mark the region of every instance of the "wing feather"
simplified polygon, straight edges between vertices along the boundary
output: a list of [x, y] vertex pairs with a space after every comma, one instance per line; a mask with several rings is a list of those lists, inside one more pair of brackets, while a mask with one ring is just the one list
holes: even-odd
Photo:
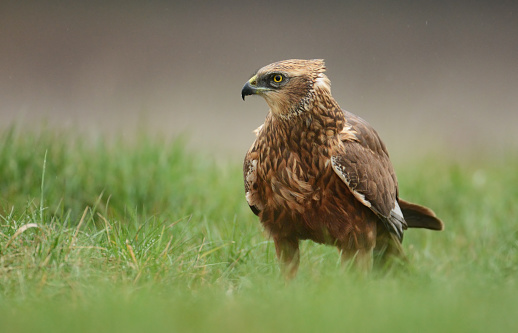
[[253, 152], [249, 151], [246, 156], [244, 161], [243, 168], [245, 191], [245, 196], [248, 204], [255, 215], [259, 215], [260, 211], [263, 210], [264, 206], [258, 192], [257, 177], [257, 166], [258, 160]]
[[341, 134], [342, 144], [341, 150], [335, 152], [331, 159], [332, 165], [335, 172], [345, 183], [357, 199], [379, 216], [389, 230], [397, 235], [402, 240], [403, 231], [407, 226], [398, 203], [397, 179], [385, 146], [380, 139], [376, 131], [363, 119], [348, 112], [344, 111], [346, 121], [349, 126], [345, 126]]

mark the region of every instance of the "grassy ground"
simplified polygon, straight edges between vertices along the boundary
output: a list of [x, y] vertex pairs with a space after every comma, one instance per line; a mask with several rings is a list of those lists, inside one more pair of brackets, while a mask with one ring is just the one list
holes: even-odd
[[410, 229], [406, 234], [404, 245], [412, 263], [407, 270], [362, 278], [341, 268], [336, 250], [308, 242], [303, 244], [301, 269], [295, 281], [285, 284], [279, 273], [272, 243], [263, 235], [261, 226], [244, 201], [240, 161], [221, 162], [186, 151], [181, 140], [168, 142], [143, 135], [132, 143], [120, 141], [87, 143], [69, 133], [54, 133], [47, 129], [40, 133], [25, 133], [14, 129], [0, 134], [0, 332], [141, 332], [182, 331], [227, 332], [340, 331], [499, 332], [518, 330], [518, 185], [518, 154], [498, 161], [485, 161], [483, 157], [460, 163], [434, 157], [397, 166], [402, 197], [432, 206], [447, 225], [443, 233]]

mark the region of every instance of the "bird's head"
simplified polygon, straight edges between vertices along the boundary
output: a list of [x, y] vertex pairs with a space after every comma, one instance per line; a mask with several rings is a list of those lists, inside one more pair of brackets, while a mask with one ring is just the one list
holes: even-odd
[[326, 68], [323, 60], [319, 59], [311, 60], [305, 60], [294, 59], [276, 62], [259, 69], [245, 85], [242, 90], [242, 95], [243, 101], [247, 95], [259, 95], [264, 97], [269, 106], [272, 113], [283, 118], [288, 118], [292, 115], [302, 113], [308, 108], [310, 103], [313, 99], [315, 89], [321, 89], [330, 93], [330, 82], [324, 73]]

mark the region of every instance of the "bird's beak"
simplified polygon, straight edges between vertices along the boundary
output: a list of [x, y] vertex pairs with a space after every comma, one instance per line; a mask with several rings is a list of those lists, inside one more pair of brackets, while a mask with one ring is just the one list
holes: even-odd
[[247, 96], [255, 94], [255, 89], [253, 86], [252, 87], [248, 81], [243, 87], [242, 90], [241, 95], [242, 93], [242, 99], [245, 100], [245, 96]]
[[255, 75], [243, 86], [241, 94], [242, 94], [242, 99], [245, 100], [245, 96], [247, 96], [252, 95], [257, 93], [257, 76]]

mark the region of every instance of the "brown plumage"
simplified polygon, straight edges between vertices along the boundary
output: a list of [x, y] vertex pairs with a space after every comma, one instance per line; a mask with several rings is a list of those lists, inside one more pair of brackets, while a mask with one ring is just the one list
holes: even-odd
[[257, 138], [247, 153], [244, 162], [245, 189], [247, 202], [274, 240], [277, 255], [287, 276], [295, 276], [299, 262], [299, 240], [309, 239], [319, 243], [334, 245], [341, 251], [344, 261], [351, 259], [364, 270], [369, 270], [372, 265], [373, 250], [381, 263], [392, 256], [404, 257], [401, 245], [404, 230], [410, 227], [443, 230], [443, 224], [430, 209], [399, 199], [397, 179], [386, 148], [376, 132], [366, 121], [355, 115], [341, 109], [331, 95], [330, 82], [324, 73], [325, 67], [323, 60], [285, 60], [262, 67], [242, 88], [242, 97], [254, 94], [264, 97], [270, 108], [264, 124], [256, 130]]

